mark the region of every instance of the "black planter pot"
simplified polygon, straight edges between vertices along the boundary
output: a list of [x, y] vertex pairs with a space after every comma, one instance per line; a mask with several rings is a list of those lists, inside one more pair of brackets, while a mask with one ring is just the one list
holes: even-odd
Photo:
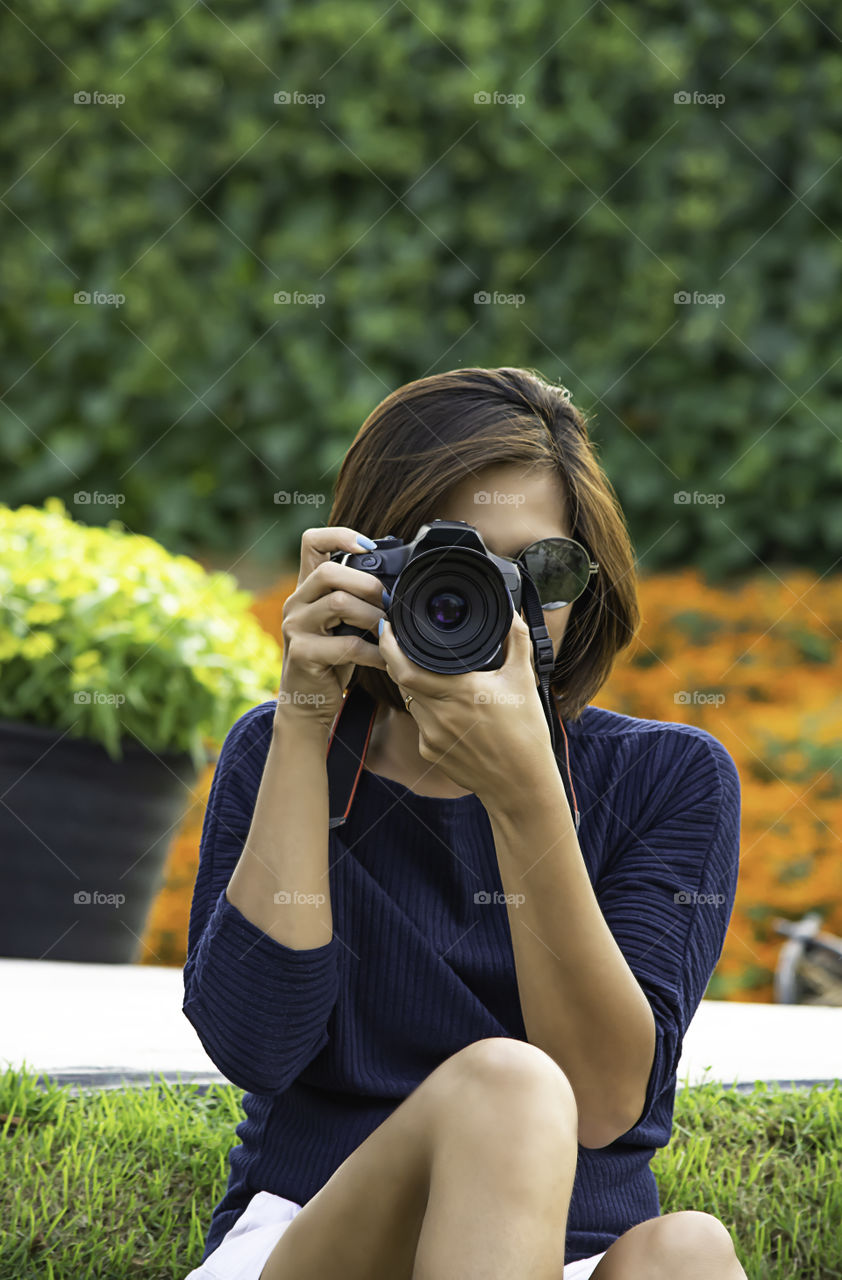
[[150, 907], [160, 885], [167, 850], [187, 804], [198, 774], [188, 754], [154, 754], [133, 741], [124, 743], [124, 759], [115, 762], [96, 741], [69, 737], [65, 731], [0, 720], [0, 956], [95, 962], [134, 962], [140, 959], [141, 939]]

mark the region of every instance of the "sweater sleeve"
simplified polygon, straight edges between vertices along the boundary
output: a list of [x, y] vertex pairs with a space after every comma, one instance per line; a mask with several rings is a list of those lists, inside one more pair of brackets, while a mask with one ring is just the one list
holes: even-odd
[[198, 869], [190, 911], [187, 958], [184, 968], [184, 1011], [210, 1058], [231, 1082], [249, 1092], [268, 1095], [285, 1090], [328, 1041], [326, 1023], [338, 996], [338, 937], [318, 947], [293, 949], [275, 940], [248, 919], [228, 900], [225, 890], [245, 844], [271, 739], [274, 702], [249, 709], [230, 729], [217, 762], [203, 824]]
[[[675, 1082], [684, 1034], [700, 1003], [723, 948], [735, 897], [739, 864], [741, 798], [739, 776], [731, 755], [714, 736], [706, 733], [688, 746], [685, 735], [666, 735], [661, 747], [643, 757], [647, 774], [658, 778], [661, 799], [656, 816], [640, 830], [625, 832], [594, 890], [605, 920], [652, 1008], [656, 1031], [654, 1055], [642, 1111], [632, 1129], [644, 1123], [660, 1095]], [[625, 781], [635, 785], [635, 769]]]

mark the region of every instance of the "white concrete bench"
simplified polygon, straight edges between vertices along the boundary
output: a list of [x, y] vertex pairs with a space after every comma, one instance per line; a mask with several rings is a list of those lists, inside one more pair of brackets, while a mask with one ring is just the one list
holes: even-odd
[[[116, 1087], [125, 1082], [148, 1084], [150, 1073], [167, 1079], [207, 1083], [225, 1080], [207, 1055], [182, 1010], [183, 982], [180, 968], [8, 959], [0, 959], [0, 989], [3, 993], [2, 1037], [0, 1041], [0, 1067], [27, 1070], [76, 1087]], [[760, 1079], [798, 1085], [839, 1080], [842, 1063], [842, 1008], [729, 1002], [704, 1000], [686, 1033], [678, 1074], [679, 1088], [709, 1080], [745, 1087]]]

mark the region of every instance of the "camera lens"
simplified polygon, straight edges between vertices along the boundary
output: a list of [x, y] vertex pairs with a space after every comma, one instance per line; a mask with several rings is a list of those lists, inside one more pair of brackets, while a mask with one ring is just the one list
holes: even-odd
[[434, 627], [443, 630], [450, 630], [461, 625], [464, 620], [468, 607], [467, 603], [462, 596], [454, 592], [438, 592], [430, 597], [427, 604], [427, 615]]
[[488, 557], [471, 548], [455, 545], [420, 552], [405, 565], [394, 586], [390, 616], [398, 643], [414, 662], [428, 670], [454, 674], [484, 668], [493, 663], [500, 665], [503, 641], [510, 628], [513, 614], [512, 600], [501, 572]]

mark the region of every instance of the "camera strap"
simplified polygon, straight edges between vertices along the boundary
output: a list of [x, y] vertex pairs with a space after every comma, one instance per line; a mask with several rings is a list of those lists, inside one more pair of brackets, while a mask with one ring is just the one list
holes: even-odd
[[[543, 619], [543, 610], [538, 591], [527, 571], [520, 565], [523, 609], [529, 627], [539, 685], [539, 693], [547, 722], [554, 755], [559, 763], [558, 736], [556, 726], [560, 727], [564, 740], [566, 769], [569, 786], [568, 802], [574, 818], [575, 829], [578, 834], [580, 822], [580, 815], [573, 786], [566, 731], [554, 705], [549, 687], [549, 683], [554, 665], [554, 655], [552, 642]], [[564, 772], [560, 771], [564, 786]]]
[[536, 670], [539, 680], [539, 693], [547, 722], [554, 754], [557, 754], [556, 716], [553, 709], [549, 687], [549, 682], [554, 663], [553, 645], [543, 618], [543, 611], [537, 589], [528, 573], [521, 566], [522, 603], [532, 641]]
[[[329, 796], [329, 828], [339, 827], [347, 821], [362, 772], [377, 711], [377, 702], [357, 683], [346, 691], [343, 704], [332, 725], [326, 756]], [[572, 784], [566, 734], [555, 709], [549, 689], [549, 682], [554, 663], [553, 646], [544, 622], [539, 595], [530, 577], [521, 571], [523, 607], [529, 627], [539, 684], [538, 691], [547, 721], [554, 755], [558, 761], [557, 722], [564, 734], [567, 770], [571, 793], [568, 798], [578, 833], [580, 817]]]
[[345, 693], [343, 704], [332, 726], [326, 757], [329, 797], [329, 828], [342, 826], [348, 818], [362, 771], [377, 710], [377, 702], [358, 684], [349, 688]]

